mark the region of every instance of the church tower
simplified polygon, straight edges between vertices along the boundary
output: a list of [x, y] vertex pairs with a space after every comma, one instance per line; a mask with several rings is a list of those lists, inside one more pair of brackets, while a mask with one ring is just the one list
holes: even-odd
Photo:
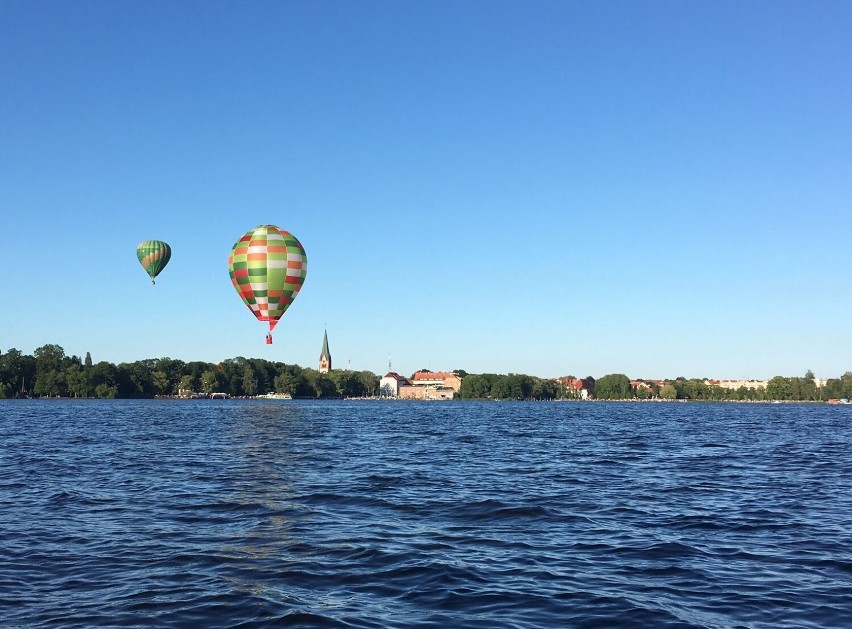
[[322, 350], [319, 361], [319, 366], [318, 371], [321, 373], [328, 373], [332, 368], [332, 361], [328, 344], [327, 331], [324, 331], [324, 336]]

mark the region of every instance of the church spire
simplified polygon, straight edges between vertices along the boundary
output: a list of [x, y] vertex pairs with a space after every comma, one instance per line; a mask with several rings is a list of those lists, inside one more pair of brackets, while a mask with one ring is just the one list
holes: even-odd
[[332, 368], [332, 361], [328, 343], [327, 330], [324, 330], [324, 335], [322, 349], [319, 361], [319, 373], [328, 373]]

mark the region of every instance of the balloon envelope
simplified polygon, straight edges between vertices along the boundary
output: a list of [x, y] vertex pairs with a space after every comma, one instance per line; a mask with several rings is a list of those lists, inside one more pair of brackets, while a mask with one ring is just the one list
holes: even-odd
[[[292, 234], [273, 225], [261, 225], [242, 236], [233, 246], [229, 258], [229, 273], [234, 287], [242, 300], [259, 321], [269, 322], [270, 332], [295, 299], [305, 280], [307, 269], [307, 256], [300, 242]], [[272, 342], [268, 336], [267, 342]]]
[[152, 240], [141, 242], [137, 247], [137, 256], [142, 266], [151, 278], [153, 284], [155, 278], [169, 262], [171, 255], [171, 249], [169, 245], [163, 241]]

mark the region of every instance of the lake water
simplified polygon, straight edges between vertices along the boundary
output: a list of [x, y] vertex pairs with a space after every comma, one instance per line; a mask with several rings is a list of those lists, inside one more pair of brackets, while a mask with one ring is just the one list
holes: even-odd
[[748, 404], [188, 401], [0, 401], [0, 626], [75, 626], [538, 627], [852, 627], [852, 406]]

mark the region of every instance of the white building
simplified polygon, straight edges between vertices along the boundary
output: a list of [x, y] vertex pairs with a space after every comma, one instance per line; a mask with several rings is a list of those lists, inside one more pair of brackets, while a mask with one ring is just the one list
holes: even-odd
[[379, 388], [380, 396], [385, 397], [399, 397], [399, 386], [409, 384], [409, 381], [405, 378], [394, 372], [388, 372], [385, 376], [380, 379], [380, 386]]

